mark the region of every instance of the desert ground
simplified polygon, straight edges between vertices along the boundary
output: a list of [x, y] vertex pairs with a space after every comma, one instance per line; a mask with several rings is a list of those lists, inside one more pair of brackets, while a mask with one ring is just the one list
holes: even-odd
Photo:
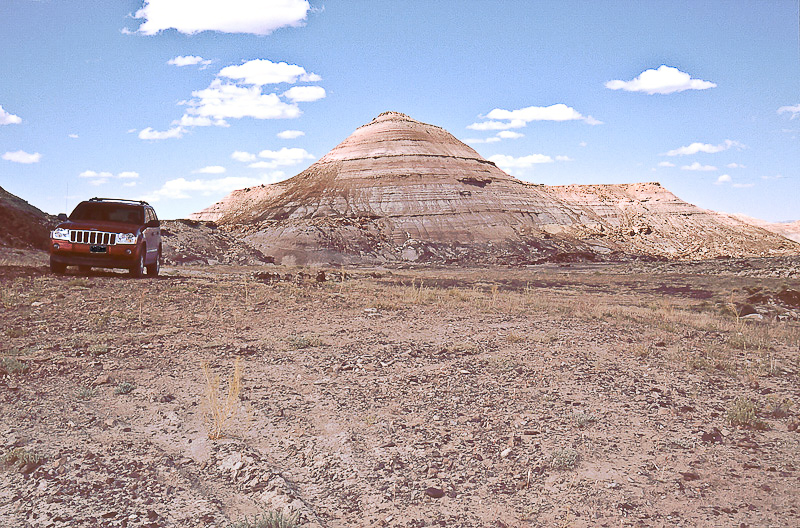
[[274, 266], [170, 266], [157, 278], [131, 279], [121, 272], [50, 274], [43, 253], [11, 251], [0, 264], [0, 525], [12, 527], [243, 527], [255, 516], [278, 511], [297, 516], [297, 526], [480, 527], [704, 526], [779, 527], [800, 525], [800, 405], [800, 258], [664, 262], [546, 264], [516, 268], [294, 268]]

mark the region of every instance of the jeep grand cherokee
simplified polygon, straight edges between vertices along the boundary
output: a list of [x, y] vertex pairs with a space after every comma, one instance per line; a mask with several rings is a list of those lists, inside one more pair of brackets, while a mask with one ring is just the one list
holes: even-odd
[[51, 233], [50, 256], [50, 268], [55, 273], [64, 273], [67, 266], [77, 266], [83, 271], [89, 271], [92, 267], [128, 269], [133, 277], [142, 277], [146, 270], [148, 275], [156, 277], [159, 273], [162, 250], [160, 224], [154, 210], [147, 202], [104, 198], [93, 198], [79, 204], [67, 219], [65, 214], [58, 215], [61, 222]]

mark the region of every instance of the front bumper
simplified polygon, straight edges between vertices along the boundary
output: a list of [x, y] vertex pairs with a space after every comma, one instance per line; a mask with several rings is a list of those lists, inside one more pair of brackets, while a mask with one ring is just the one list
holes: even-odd
[[136, 265], [139, 257], [139, 247], [130, 245], [117, 245], [101, 246], [106, 248], [106, 252], [92, 252], [92, 245], [72, 243], [67, 241], [51, 239], [50, 250], [51, 261], [69, 266], [86, 266], [106, 268], [123, 268], [128, 269]]

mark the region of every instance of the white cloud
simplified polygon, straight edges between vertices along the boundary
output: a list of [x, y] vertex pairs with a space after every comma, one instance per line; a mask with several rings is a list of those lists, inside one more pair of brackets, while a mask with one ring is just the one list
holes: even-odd
[[135, 13], [135, 19], [145, 19], [137, 31], [146, 35], [153, 35], [163, 30], [173, 28], [182, 33], [191, 34], [207, 30], [229, 33], [247, 33], [259, 35], [266, 35], [281, 27], [297, 27], [302, 25], [310, 8], [308, 0], [228, 0], [224, 1], [192, 0], [145, 0], [144, 6]]
[[777, 174], [773, 176], [769, 176], [767, 175], [761, 176], [761, 179], [766, 180], [776, 180], [783, 179], [786, 177], [781, 174]]
[[666, 168], [675, 167], [675, 164], [672, 163], [667, 161], [663, 161], [658, 163], [658, 167], [664, 167]]
[[256, 160], [256, 155], [248, 152], [242, 151], [234, 151], [231, 156], [232, 159], [242, 162], [251, 162]]
[[176, 126], [166, 131], [160, 132], [148, 127], [140, 131], [138, 135], [139, 138], [145, 140], [158, 140], [174, 138], [181, 138], [185, 131], [184, 127]]
[[467, 126], [468, 129], [480, 131], [491, 130], [505, 130], [515, 128], [521, 128], [526, 126], [525, 121], [517, 119], [506, 123], [499, 121], [486, 121], [472, 124]]
[[516, 169], [528, 169], [538, 164], [555, 162], [551, 156], [540, 154], [536, 154], [520, 157], [516, 157], [500, 154], [489, 156], [488, 160], [492, 162], [500, 168], [508, 172], [514, 171]]
[[750, 188], [755, 186], [755, 184], [753, 183], [734, 183], [732, 186], [735, 188]]
[[38, 163], [41, 158], [41, 153], [35, 153], [31, 154], [21, 150], [11, 152], [7, 152], [3, 154], [2, 159], [14, 162], [23, 164], [27, 164]]
[[188, 56], [178, 56], [168, 61], [167, 64], [176, 66], [181, 67], [191, 65], [198, 65], [196, 64], [208, 65], [213, 62], [210, 60], [203, 59], [203, 57], [190, 55]]
[[277, 171], [271, 174], [258, 177], [227, 177], [215, 179], [200, 179], [188, 180], [184, 178], [179, 178], [167, 181], [161, 188], [142, 197], [142, 199], [152, 202], [156, 202], [162, 199], [190, 199], [193, 193], [208, 196], [217, 193], [228, 193], [235, 190], [274, 182], [285, 176], [282, 172]]
[[81, 178], [86, 178], [90, 179], [89, 184], [96, 186], [105, 184], [114, 179], [127, 180], [122, 186], [131, 187], [137, 184], [134, 180], [139, 178], [139, 173], [132, 171], [124, 171], [115, 175], [110, 172], [105, 171], [99, 172], [91, 170], [82, 171], [78, 176]]
[[579, 144], [579, 146], [584, 147], [585, 147], [589, 144], [587, 142], [583, 141], [582, 140]]
[[284, 62], [274, 63], [266, 59], [256, 59], [245, 62], [240, 65], [233, 65], [225, 67], [219, 72], [218, 76], [241, 81], [244, 84], [261, 86], [269, 84], [289, 83], [294, 85], [297, 81], [308, 82], [320, 81], [321, 77], [313, 73], [309, 73], [301, 66]]
[[305, 135], [304, 131], [296, 130], [285, 130], [278, 133], [277, 136], [282, 139], [295, 139]]
[[81, 178], [103, 178], [107, 179], [113, 177], [113, 174], [109, 172], [98, 172], [90, 170], [82, 171], [78, 176]]
[[[164, 132], [158, 132], [149, 127], [139, 133], [139, 138], [147, 139], [181, 138], [188, 128], [199, 126], [230, 126], [227, 119], [240, 119], [246, 117], [257, 119], [292, 119], [302, 115], [297, 103], [316, 101], [326, 96], [325, 88], [318, 86], [295, 86], [282, 93], [263, 93], [263, 87], [270, 84], [293, 83], [298, 81], [311, 82], [321, 80], [318, 75], [306, 72], [303, 67], [284, 62], [274, 63], [264, 58], [224, 67], [206, 89], [193, 91], [190, 99], [177, 103], [187, 108], [182, 117], [172, 122], [172, 128]], [[176, 58], [195, 60], [201, 57], [189, 56]]]
[[567, 156], [562, 155], [558, 155], [554, 157], [556, 161], [573, 161], [573, 159]]
[[732, 181], [732, 180], [731, 176], [727, 174], [723, 174], [718, 177], [715, 183], [719, 185], [719, 184], [728, 183]]
[[269, 161], [259, 161], [249, 165], [250, 168], [267, 169], [273, 169], [282, 166], [289, 166], [299, 164], [308, 159], [314, 159], [314, 156], [301, 148], [289, 148], [283, 147], [279, 151], [265, 150], [261, 151], [258, 156]]
[[[800, 104], [793, 106], [786, 106], [780, 107], [777, 111], [778, 114], [786, 113], [790, 113], [790, 119], [794, 119], [800, 116]], [[0, 109], [1, 111], [1, 106]]]
[[712, 166], [708, 165], [703, 165], [696, 161], [689, 165], [685, 165], [681, 167], [682, 170], [695, 171], [714, 171], [718, 170], [717, 167]]
[[221, 174], [226, 172], [225, 167], [221, 166], [208, 166], [192, 171], [192, 173], [207, 174]]
[[730, 163], [725, 166], [728, 168], [734, 169], [737, 168], [746, 168], [744, 165], [738, 164], [734, 162], [735, 163]]
[[325, 89], [319, 86], [296, 86], [281, 94], [287, 98], [294, 102], [311, 102], [319, 100], [326, 97], [326, 93]]
[[489, 121], [474, 123], [466, 128], [477, 130], [504, 130], [523, 127], [532, 121], [562, 121], [581, 120], [591, 125], [603, 124], [591, 116], [584, 116], [573, 108], [561, 103], [545, 107], [532, 106], [516, 110], [494, 109], [485, 116]]
[[742, 149], [746, 146], [738, 142], [727, 139], [722, 144], [716, 145], [695, 142], [687, 146], [683, 146], [677, 149], [671, 150], [661, 155], [676, 156], [693, 155], [699, 152], [708, 153], [717, 153], [735, 147]]
[[78, 134], [68, 134], [68, 137], [72, 139], [77, 139], [79, 138]]
[[215, 79], [207, 89], [192, 92], [194, 99], [186, 102], [188, 114], [192, 116], [206, 117], [221, 120], [228, 118], [238, 118], [249, 117], [260, 119], [282, 119], [299, 117], [301, 113], [296, 104], [288, 104], [284, 102], [275, 94], [263, 94], [260, 87], [256, 86], [245, 87], [234, 84], [223, 83], [220, 79]]
[[480, 143], [497, 143], [502, 140], [496, 136], [491, 136], [493, 137], [483, 139], [477, 138], [471, 138], [463, 139], [464, 143], [471, 143], [475, 144]]
[[172, 125], [176, 125], [179, 127], [212, 126], [227, 127], [231, 126], [223, 119], [213, 119], [206, 117], [191, 116], [184, 114], [180, 120], [173, 121]]
[[524, 137], [524, 134], [507, 130], [498, 133], [496, 137], [503, 139], [516, 139]]
[[689, 74], [672, 67], [662, 65], [657, 70], [649, 69], [644, 71], [637, 77], [630, 81], [615, 80], [609, 81], [604, 85], [608, 88], [614, 90], [622, 90], [634, 92], [643, 92], [649, 94], [668, 94], [690, 90], [703, 90], [716, 87], [715, 83], [703, 80], [691, 78]]
[[8, 112], [3, 109], [2, 105], [0, 105], [0, 125], [18, 124], [22, 122], [22, 119], [16, 115], [12, 114]]

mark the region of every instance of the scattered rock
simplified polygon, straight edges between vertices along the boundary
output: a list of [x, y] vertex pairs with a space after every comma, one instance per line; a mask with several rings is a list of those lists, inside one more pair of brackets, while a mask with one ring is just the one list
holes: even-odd
[[424, 492], [425, 495], [432, 498], [439, 499], [437, 498], [442, 498], [445, 494], [444, 490], [434, 487], [428, 487]]

